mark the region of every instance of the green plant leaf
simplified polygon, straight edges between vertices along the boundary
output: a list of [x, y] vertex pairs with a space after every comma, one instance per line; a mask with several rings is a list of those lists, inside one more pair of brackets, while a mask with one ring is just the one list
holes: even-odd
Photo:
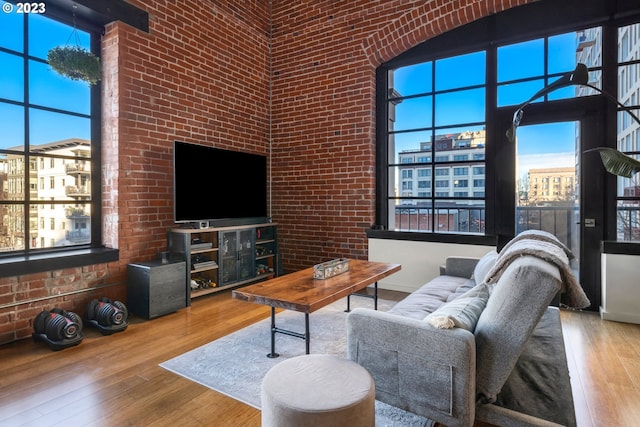
[[640, 172], [640, 161], [637, 160], [615, 149], [606, 147], [598, 147], [593, 149], [587, 150], [584, 152], [599, 151], [603, 165], [608, 172], [618, 176], [622, 176], [630, 179], [635, 173]]

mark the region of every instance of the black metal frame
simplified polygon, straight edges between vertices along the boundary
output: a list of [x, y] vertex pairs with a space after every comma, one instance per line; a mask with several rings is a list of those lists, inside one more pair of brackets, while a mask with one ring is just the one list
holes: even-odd
[[[87, 202], [91, 207], [91, 244], [76, 246], [69, 248], [58, 248], [32, 249], [27, 243], [23, 250], [7, 255], [7, 257], [15, 259], [20, 266], [21, 254], [26, 256], [25, 260], [34, 254], [55, 254], [66, 251], [71, 252], [83, 247], [99, 248], [102, 241], [101, 176], [101, 88], [99, 83], [90, 87], [90, 110], [88, 114], [83, 114], [60, 110], [43, 106], [36, 107], [42, 111], [57, 112], [90, 120], [91, 156], [92, 167], [91, 172], [91, 199]], [[23, 72], [24, 90], [24, 101], [20, 103], [3, 100], [7, 103], [18, 105], [24, 108], [25, 148], [25, 164], [29, 164], [32, 156], [63, 158], [66, 156], [52, 156], [45, 154], [32, 152], [29, 139], [29, 110], [31, 106], [28, 96], [29, 90], [29, 61], [46, 62], [41, 59], [33, 57], [28, 50], [29, 42], [28, 38], [29, 28], [28, 14], [24, 14], [23, 46], [25, 50], [21, 55], [25, 63]], [[31, 205], [55, 204], [65, 204], [69, 201], [53, 201], [31, 200], [30, 193], [26, 190], [23, 203], [24, 208], [25, 240], [29, 234], [30, 223], [29, 216]], [[89, 31], [90, 39], [90, 49], [95, 55], [100, 56], [100, 35], [95, 32]], [[29, 175], [25, 174], [25, 187], [29, 188]], [[60, 21], [71, 26], [71, 13], [65, 21]], [[54, 255], [50, 259], [55, 262], [58, 257]], [[4, 270], [0, 276], [6, 275]], [[49, 14], [44, 14], [49, 18]], [[28, 272], [33, 272], [30, 268]]]
[[275, 308], [273, 305], [271, 308], [271, 327], [270, 331], [271, 341], [271, 352], [266, 356], [270, 358], [275, 358], [279, 357], [279, 353], [275, 353], [275, 337], [276, 333], [280, 333], [305, 340], [306, 355], [310, 353], [310, 339], [309, 316], [310, 313], [304, 313], [305, 319], [305, 332], [304, 334], [293, 331], [280, 328], [276, 328], [275, 317]]
[[[387, 209], [388, 167], [388, 137], [387, 74], [389, 70], [399, 67], [480, 50], [487, 51], [487, 89], [486, 98], [487, 106], [495, 106], [497, 93], [495, 57], [498, 46], [587, 28], [599, 25], [603, 26], [603, 70], [610, 70], [604, 73], [603, 89], [610, 93], [616, 93], [616, 66], [616, 26], [636, 22], [640, 15], [640, 5], [632, 0], [612, 2], [604, 0], [567, 0], [560, 2], [549, 0], [542, 0], [481, 19], [424, 42], [382, 65], [377, 69], [376, 78], [377, 131], [376, 160], [377, 164], [376, 185], [376, 212], [374, 228], [367, 233], [368, 237], [423, 241], [433, 241], [475, 244], [495, 244], [499, 246], [513, 236], [513, 228], [504, 222], [506, 212], [514, 209], [510, 177], [516, 173], [509, 161], [511, 149], [503, 134], [511, 123], [502, 121], [500, 108], [488, 107], [486, 113], [486, 136], [493, 142], [485, 147], [486, 169], [485, 181], [486, 221], [485, 236], [463, 235], [411, 232], [398, 232], [385, 230], [389, 218]], [[615, 179], [608, 179], [604, 194], [608, 198], [597, 201], [607, 211], [606, 218], [615, 218], [615, 207], [612, 199], [615, 192]], [[605, 131], [609, 141], [615, 141], [615, 109], [607, 105], [605, 117], [607, 124]], [[615, 239], [615, 223], [608, 222], [603, 239], [611, 240]], [[553, 109], [552, 105], [577, 102], [573, 100], [546, 102]], [[529, 115], [534, 105], [530, 105], [527, 110]], [[509, 108], [512, 114], [515, 106]]]
[[374, 282], [374, 295], [358, 292], [356, 292], [347, 296], [347, 308], [344, 312], [349, 312], [351, 311], [350, 306], [350, 299], [351, 295], [356, 296], [368, 298], [372, 298], [374, 301], [374, 310], [378, 310], [378, 281]]
[[[280, 333], [286, 335], [306, 340], [305, 341], [305, 346], [306, 354], [310, 354], [310, 330], [309, 321], [310, 313], [306, 312], [304, 313], [305, 321], [305, 332], [301, 333], [277, 327], [275, 322], [276, 310], [275, 306], [271, 306], [271, 315], [270, 338], [271, 350], [267, 357], [272, 358], [276, 358], [280, 356], [275, 350], [275, 337], [276, 333]], [[371, 295], [357, 292], [347, 296], [347, 307], [346, 312], [350, 312], [350, 299], [351, 295], [361, 296], [374, 299], [374, 309], [377, 310], [378, 306], [378, 284], [376, 280], [374, 284], [374, 295]]]
[[[640, 3], [626, 0], [611, 2], [604, 0], [541, 0], [478, 20], [420, 44], [379, 67], [377, 71], [377, 152], [376, 227], [367, 233], [368, 237], [405, 240], [496, 245], [499, 249], [514, 235], [515, 197], [513, 189], [515, 148], [506, 138], [505, 131], [510, 128], [513, 114], [517, 106], [497, 107], [497, 50], [499, 46], [602, 26], [602, 89], [609, 93], [617, 93], [617, 27], [638, 22], [640, 18]], [[487, 51], [486, 88], [486, 137], [489, 142], [485, 147], [486, 169], [485, 181], [486, 229], [485, 236], [392, 231], [384, 230], [389, 218], [387, 210], [388, 167], [387, 72], [398, 67], [474, 52], [479, 50]], [[600, 241], [616, 240], [616, 180], [612, 175], [606, 174], [597, 154], [593, 155], [586, 153], [581, 159], [582, 193], [589, 199], [582, 205], [581, 218], [599, 218], [598, 226], [581, 232], [584, 252], [591, 255], [583, 261], [594, 267], [580, 278], [589, 283], [585, 288], [593, 302], [592, 309], [597, 310], [600, 301], [599, 254]], [[614, 146], [616, 139], [616, 106], [604, 99], [602, 94], [587, 97], [541, 102], [528, 106], [524, 119], [529, 125], [544, 116], [557, 120], [569, 111], [574, 120], [578, 111], [584, 113], [583, 126], [589, 121], [590, 133], [598, 135], [598, 145], [603, 146], [603, 140]]]
[[[99, 83], [91, 87], [90, 115], [91, 121], [91, 157], [92, 161], [91, 176], [92, 187], [91, 212], [91, 244], [84, 247], [73, 247], [69, 249], [54, 248], [32, 251], [25, 247], [25, 251], [0, 258], [1, 271], [0, 277], [6, 277], [72, 267], [117, 261], [119, 257], [119, 250], [106, 248], [102, 244], [102, 210], [101, 195], [102, 191], [101, 170], [102, 157], [101, 142], [101, 87]], [[115, 20], [119, 20], [149, 33], [148, 13], [122, 0], [113, 0], [106, 2], [99, 0], [48, 0], [46, 4], [45, 16], [69, 25], [74, 24], [74, 11], [76, 27], [90, 33], [90, 49], [95, 55], [100, 56], [101, 44], [101, 36], [104, 32], [104, 25]], [[29, 226], [28, 207], [25, 211], [25, 225]], [[24, 46], [28, 46], [27, 31], [25, 26], [24, 39]], [[30, 201], [28, 191], [25, 200], [25, 206], [29, 206]], [[24, 82], [28, 82], [27, 70], [25, 66]], [[16, 5], [17, 0], [5, 0]], [[28, 150], [25, 154], [28, 162]], [[27, 18], [25, 13], [25, 25]]]

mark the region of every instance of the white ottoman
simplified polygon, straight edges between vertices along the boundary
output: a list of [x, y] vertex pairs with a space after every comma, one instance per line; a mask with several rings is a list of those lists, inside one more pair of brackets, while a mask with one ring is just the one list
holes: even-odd
[[262, 427], [285, 427], [338, 426], [353, 427], [362, 426], [373, 427], [375, 423], [375, 388], [373, 380], [367, 370], [354, 362], [331, 355], [313, 354], [295, 357], [284, 361], [271, 368], [263, 379], [261, 392], [262, 410]]

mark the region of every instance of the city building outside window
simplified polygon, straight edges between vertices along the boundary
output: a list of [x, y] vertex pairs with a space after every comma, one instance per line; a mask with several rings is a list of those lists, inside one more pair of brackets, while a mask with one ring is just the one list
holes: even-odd
[[[483, 233], [485, 201], [483, 190], [469, 193], [468, 189], [472, 174], [484, 169], [485, 121], [485, 86], [486, 52], [480, 51], [454, 57], [444, 58], [403, 67], [390, 71], [388, 76], [390, 89], [388, 99], [389, 117], [388, 142], [389, 147], [388, 170], [389, 179], [388, 206], [388, 229], [402, 231]], [[411, 193], [407, 192], [404, 181], [400, 192], [397, 186], [397, 176], [405, 177], [408, 170], [417, 170], [417, 177], [435, 176], [435, 180], [421, 180]], [[464, 69], [473, 69], [474, 73], [459, 73]], [[464, 76], [464, 79], [450, 79], [451, 75]], [[459, 108], [463, 102], [471, 108]]]

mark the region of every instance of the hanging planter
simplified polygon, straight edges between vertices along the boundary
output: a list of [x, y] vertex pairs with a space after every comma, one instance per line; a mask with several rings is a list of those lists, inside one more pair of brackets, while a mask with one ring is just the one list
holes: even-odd
[[101, 68], [99, 58], [86, 49], [78, 46], [60, 46], [53, 48], [48, 52], [47, 59], [49, 64], [54, 71], [63, 76], [77, 81], [78, 80], [86, 82], [91, 85], [95, 84], [100, 80], [101, 74]]

